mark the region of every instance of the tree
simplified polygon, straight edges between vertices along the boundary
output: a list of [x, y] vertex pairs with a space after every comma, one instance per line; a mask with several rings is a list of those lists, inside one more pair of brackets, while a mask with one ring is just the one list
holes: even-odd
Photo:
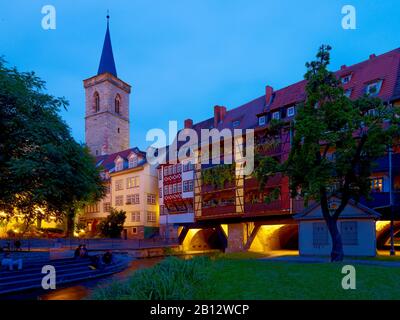
[[[358, 99], [353, 101], [346, 97], [340, 82], [336, 74], [327, 70], [330, 60], [330, 47], [323, 45], [319, 50], [316, 60], [306, 64], [307, 70], [305, 77], [307, 81], [305, 102], [298, 107], [298, 111], [292, 128], [293, 136], [291, 150], [287, 161], [280, 163], [271, 159], [265, 160], [257, 170], [264, 182], [270, 176], [279, 172], [289, 176], [291, 196], [303, 196], [306, 206], [311, 199], [320, 202], [322, 212], [332, 240], [331, 261], [343, 261], [343, 247], [341, 237], [337, 225], [337, 221], [351, 198], [358, 202], [361, 197], [370, 197], [370, 178], [374, 162], [378, 158], [385, 155], [388, 145], [392, 145], [399, 136], [399, 108], [382, 102], [380, 99], [365, 95]], [[340, 199], [339, 205], [333, 209], [329, 207], [329, 198], [334, 195]], [[282, 128], [289, 124], [281, 123]]]
[[112, 208], [109, 215], [108, 215], [106, 219], [102, 221], [99, 225], [99, 228], [101, 233], [104, 237], [113, 238], [120, 238], [123, 228], [124, 223], [126, 219], [126, 212], [122, 210], [119, 211]]
[[8, 220], [13, 218], [31, 223], [36, 220], [54, 218], [58, 221], [68, 219], [70, 225], [78, 209], [82, 208], [85, 204], [97, 201], [102, 197], [104, 193], [99, 170], [95, 164], [95, 160], [89, 153], [86, 147], [76, 142], [72, 137], [68, 127], [58, 114], [61, 108], [67, 108], [68, 102], [63, 98], [56, 98], [44, 92], [46, 84], [31, 72], [20, 72], [15, 68], [7, 68], [4, 61], [0, 58], [0, 128], [0, 191], [0, 209], [6, 214], [2, 218]]

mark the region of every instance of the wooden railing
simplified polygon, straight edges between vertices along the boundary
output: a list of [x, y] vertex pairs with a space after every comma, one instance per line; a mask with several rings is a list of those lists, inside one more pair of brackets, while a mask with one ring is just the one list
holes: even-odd
[[213, 216], [229, 214], [235, 214], [235, 206], [233, 205], [225, 205], [227, 206], [222, 206], [210, 207], [202, 208], [202, 216]]

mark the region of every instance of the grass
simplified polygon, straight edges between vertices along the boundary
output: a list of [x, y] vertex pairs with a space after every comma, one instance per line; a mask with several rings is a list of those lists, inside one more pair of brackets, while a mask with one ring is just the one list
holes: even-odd
[[337, 299], [347, 300], [358, 299], [376, 300], [381, 299], [400, 299], [400, 268], [360, 265], [356, 265], [356, 290], [342, 290], [341, 282], [344, 276], [341, 272], [343, 264], [332, 263], [320, 264], [306, 264], [264, 261], [255, 259], [255, 255], [229, 254], [212, 258], [199, 257], [188, 260], [181, 260], [177, 258], [167, 258], [157, 265], [151, 268], [135, 272], [130, 280], [124, 283], [118, 282], [109, 287], [97, 290], [92, 298], [97, 299], [207, 299], [214, 300], [237, 299], [243, 300], [250, 299], [326, 299], [330, 300]]

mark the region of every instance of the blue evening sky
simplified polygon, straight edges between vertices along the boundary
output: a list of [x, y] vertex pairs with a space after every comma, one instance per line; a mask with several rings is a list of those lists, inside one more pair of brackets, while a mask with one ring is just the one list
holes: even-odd
[[[368, 58], [371, 53], [380, 54], [400, 46], [400, 4], [398, 0], [351, 0], [347, 1], [275, 0], [95, 0], [88, 1], [28, 0], [2, 1], [0, 5], [0, 55], [4, 55], [8, 62], [23, 71], [34, 71], [47, 82], [47, 91], [57, 96], [65, 96], [70, 102], [70, 108], [61, 115], [71, 128], [74, 138], [84, 142], [84, 90], [81, 81], [96, 74], [104, 38], [106, 23], [106, 9], [111, 11], [110, 29], [118, 77], [132, 85], [130, 112], [131, 128], [131, 146], [146, 147], [145, 134], [151, 128], [167, 128], [169, 120], [177, 120], [180, 128], [187, 117], [197, 122], [213, 116], [213, 105], [219, 104], [231, 109], [262, 95], [267, 83], [277, 89], [302, 79], [305, 69], [304, 64], [313, 58], [319, 45], [325, 43], [333, 46], [332, 69], [337, 69], [343, 64], [349, 65]], [[41, 7], [48, 4], [54, 5], [57, 11], [57, 29], [45, 31], [41, 27]], [[347, 4], [355, 6], [357, 13], [357, 30], [344, 30], [341, 26], [341, 7]]]

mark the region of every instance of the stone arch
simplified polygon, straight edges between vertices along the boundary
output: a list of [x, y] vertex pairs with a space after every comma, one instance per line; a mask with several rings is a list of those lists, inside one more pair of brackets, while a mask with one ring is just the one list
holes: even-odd
[[261, 225], [258, 229], [257, 233], [254, 238], [249, 248], [250, 251], [263, 252], [267, 252], [277, 250], [298, 250], [298, 224], [281, 224], [277, 225]]
[[226, 244], [227, 240], [223, 232], [220, 227], [209, 227], [211, 228], [197, 229], [189, 229], [182, 244], [185, 251], [195, 251], [215, 249], [223, 250], [226, 248]]
[[[387, 249], [387, 243], [390, 237], [390, 221], [378, 221], [376, 224], [376, 243], [377, 249]], [[395, 222], [394, 225], [394, 234], [395, 236], [399, 236], [400, 230], [400, 222]]]

